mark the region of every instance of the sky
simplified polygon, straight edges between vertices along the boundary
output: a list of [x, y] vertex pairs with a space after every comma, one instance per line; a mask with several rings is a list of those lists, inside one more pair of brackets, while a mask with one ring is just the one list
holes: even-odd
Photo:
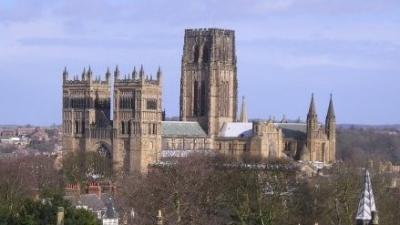
[[179, 85], [184, 29], [213, 27], [235, 30], [238, 65], [239, 96], [246, 96], [249, 118], [285, 117], [306, 119], [311, 93], [315, 95], [317, 111], [321, 122], [325, 118], [330, 92], [334, 97], [337, 123], [375, 124], [400, 124], [400, 0], [189, 0], [0, 0], [0, 124], [24, 124], [47, 125], [61, 123], [62, 70], [66, 65], [71, 76], [81, 73], [84, 67], [90, 66], [96, 75], [104, 76], [107, 67], [114, 68], [117, 64], [123, 74], [131, 73], [134, 66], [139, 67], [142, 63], [146, 72], [154, 75], [160, 65], [163, 72], [163, 104], [168, 116], [177, 116], [179, 112]]

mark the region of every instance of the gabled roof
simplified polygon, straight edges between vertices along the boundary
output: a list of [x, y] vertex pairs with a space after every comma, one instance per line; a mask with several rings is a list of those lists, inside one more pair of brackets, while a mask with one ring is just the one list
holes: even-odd
[[177, 121], [163, 121], [162, 124], [162, 136], [165, 137], [207, 137], [207, 135], [198, 122]]
[[277, 127], [281, 128], [284, 136], [285, 138], [289, 138], [302, 139], [306, 137], [307, 131], [307, 125], [304, 123], [274, 123]]

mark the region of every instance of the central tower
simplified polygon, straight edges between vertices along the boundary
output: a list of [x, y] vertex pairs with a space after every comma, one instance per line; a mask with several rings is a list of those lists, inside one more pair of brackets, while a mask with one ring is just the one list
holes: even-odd
[[225, 122], [232, 122], [236, 120], [237, 106], [237, 73], [235, 47], [235, 36], [233, 30], [213, 29], [185, 29], [184, 46], [182, 59], [180, 97], [180, 119], [183, 121], [198, 121], [201, 126], [206, 130], [209, 136], [216, 136]]

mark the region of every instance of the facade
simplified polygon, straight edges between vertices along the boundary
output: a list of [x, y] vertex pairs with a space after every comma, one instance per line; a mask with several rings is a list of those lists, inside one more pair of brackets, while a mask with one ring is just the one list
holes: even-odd
[[[133, 171], [146, 172], [149, 164], [155, 163], [164, 158], [185, 156], [192, 152], [217, 152], [228, 155], [239, 156], [245, 153], [264, 158], [292, 158], [296, 160], [315, 161], [330, 163], [335, 162], [336, 146], [336, 124], [332, 98], [331, 97], [324, 127], [319, 123], [315, 107], [314, 96], [312, 96], [306, 123], [299, 122], [291, 123], [286, 121], [264, 120], [248, 122], [245, 100], [243, 98], [240, 113], [237, 108], [238, 103], [237, 90], [238, 89], [235, 46], [235, 34], [233, 30], [213, 29], [187, 29], [185, 33], [181, 72], [180, 95], [180, 121], [162, 121], [162, 75], [159, 69], [155, 80], [144, 74], [143, 66], [139, 71], [121, 78], [118, 66], [114, 72], [113, 93], [111, 93], [111, 74], [108, 69], [103, 80], [99, 78], [94, 79], [92, 69], [84, 70], [80, 79], [76, 76], [70, 81], [66, 68], [63, 73], [63, 150], [69, 152], [94, 151], [112, 159], [115, 171]], [[113, 120], [110, 115], [111, 107], [111, 99], [113, 99]]]
[[132, 75], [121, 79], [118, 67], [114, 71], [114, 120], [110, 118], [111, 102], [111, 74], [108, 69], [105, 75], [105, 80], [93, 79], [92, 70], [83, 71], [81, 80], [77, 77], [69, 81], [67, 69], [63, 73], [63, 151], [68, 152], [96, 151], [100, 154], [113, 160], [113, 166], [116, 171], [125, 171], [130, 172], [134, 171], [143, 172], [147, 170], [148, 164], [156, 161], [159, 156], [161, 147], [161, 120], [162, 116], [161, 109], [161, 71], [157, 71], [157, 79], [149, 78], [145, 73], [142, 66], [138, 74], [134, 69]]

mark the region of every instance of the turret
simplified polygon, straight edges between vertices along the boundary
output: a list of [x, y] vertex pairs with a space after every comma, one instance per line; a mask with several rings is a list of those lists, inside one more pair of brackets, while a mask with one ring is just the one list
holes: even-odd
[[132, 74], [132, 79], [135, 80], [137, 79], [137, 74], [136, 67], [134, 67]]
[[86, 79], [86, 69], [84, 66], [84, 68], [81, 75], [81, 80], [83, 80], [81, 81], [86, 80], [85, 77]]
[[326, 118], [325, 126], [325, 130], [327, 137], [329, 141], [329, 161], [334, 162], [336, 159], [336, 120], [333, 103], [332, 96], [332, 94], [331, 93], [330, 100], [328, 110]]
[[326, 124], [325, 122], [326, 129], [326, 133], [328, 136], [328, 138], [334, 137], [335, 132], [336, 128], [336, 120], [333, 103], [332, 97], [332, 93], [330, 96], [330, 100], [328, 108], [328, 111], [326, 117]]
[[317, 146], [315, 141], [317, 137], [316, 137], [318, 130], [318, 121], [314, 100], [314, 95], [312, 94], [311, 100], [308, 113], [307, 116], [307, 140], [306, 144], [310, 154], [309, 155], [310, 158], [307, 160], [314, 161], [318, 160], [316, 161], [322, 160], [317, 158], [317, 151], [319, 151], [319, 149], [317, 149]]
[[316, 111], [315, 107], [314, 98], [314, 94], [312, 94], [311, 100], [307, 117], [307, 131], [316, 130], [318, 125], [318, 120]]
[[69, 80], [68, 79], [68, 74], [67, 67], [65, 67], [63, 73], [63, 81]]
[[111, 74], [109, 69], [108, 67], [105, 75], [105, 77], [107, 82], [111, 81], [110, 80]]
[[141, 65], [139, 73], [139, 76], [140, 80], [144, 81], [143, 80], [145, 79], [144, 74], [145, 76], [144, 72], [143, 65]]
[[114, 79], [117, 80], [119, 79], [120, 73], [118, 66], [119, 65], [117, 65], [114, 72]]

